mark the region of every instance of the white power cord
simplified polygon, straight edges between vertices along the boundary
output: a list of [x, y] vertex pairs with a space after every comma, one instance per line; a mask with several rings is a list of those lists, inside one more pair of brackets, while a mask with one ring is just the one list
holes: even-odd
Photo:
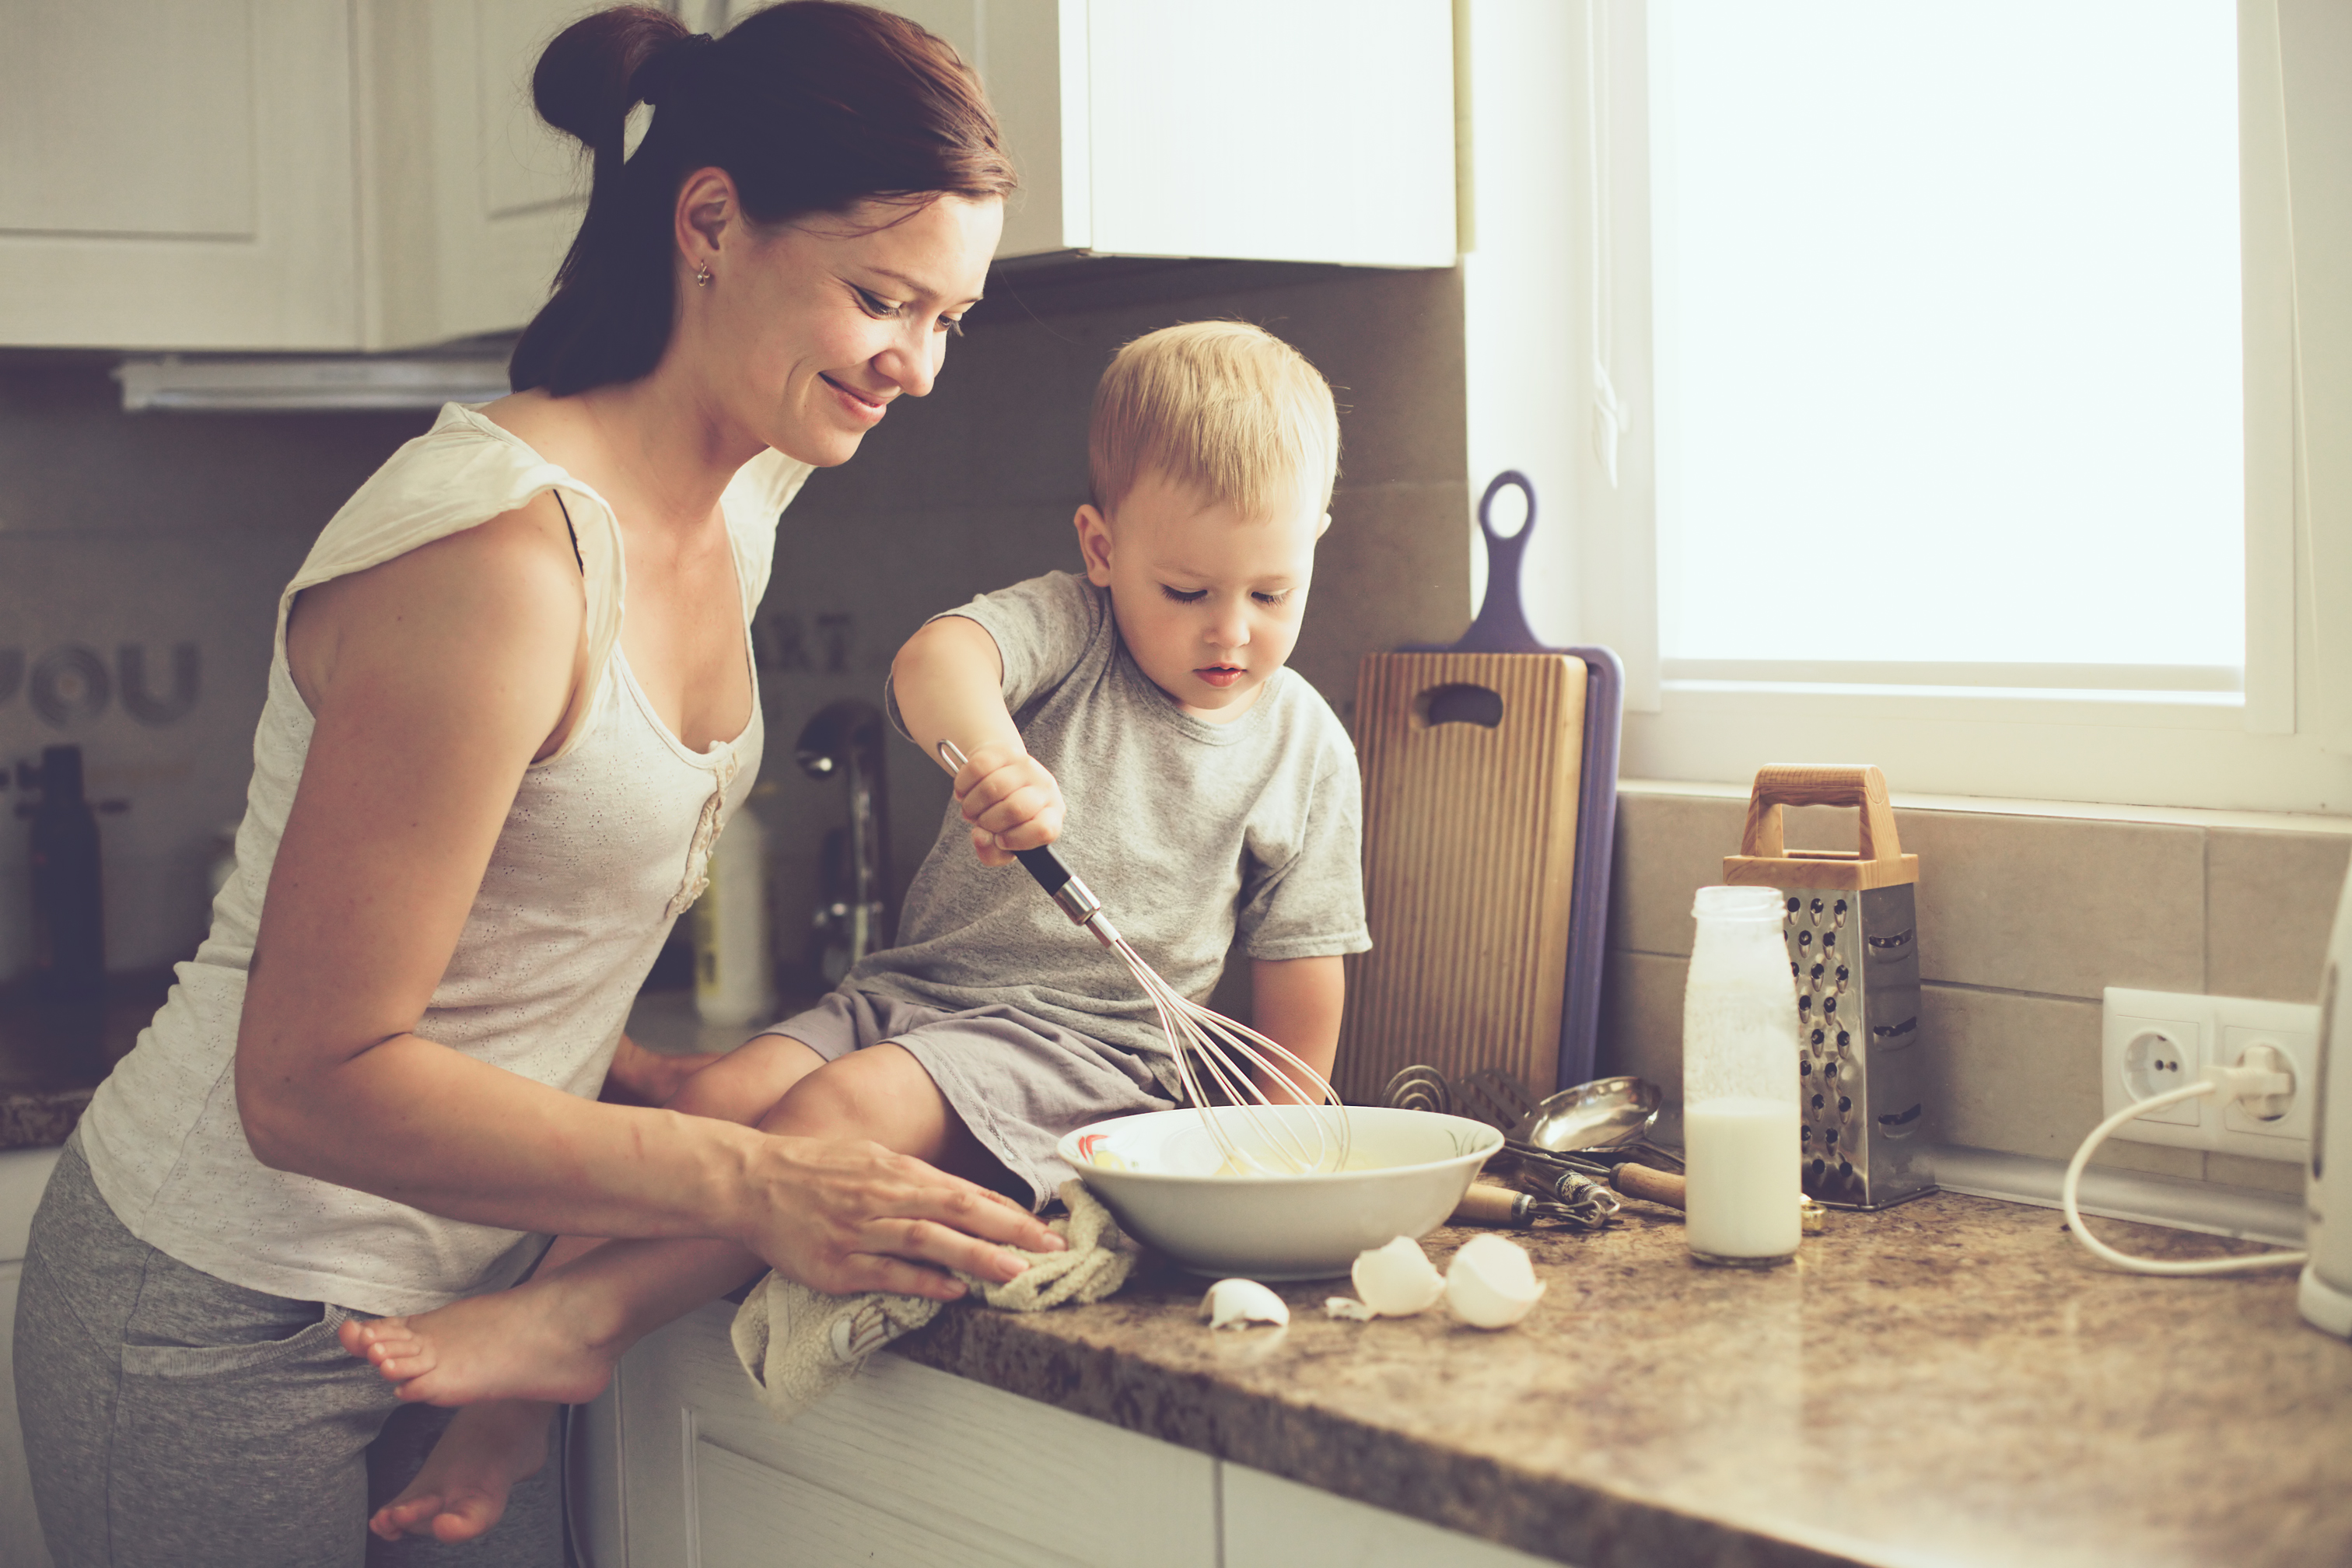
[[2199, 1081], [2137, 1102], [2102, 1122], [2090, 1133], [2069, 1164], [2061, 1191], [2064, 1219], [2077, 1239], [2093, 1254], [2121, 1269], [2162, 1276], [2202, 1276], [2303, 1265], [2309, 1256], [2304, 1251], [2278, 1251], [2252, 1256], [2196, 1260], [2167, 1260], [2140, 1258], [2120, 1252], [2095, 1237], [2086, 1227], [2078, 1208], [2078, 1190], [2084, 1169], [2098, 1146], [2123, 1125], [2140, 1116], [2206, 1095], [2216, 1095], [2223, 1103], [2293, 1094], [2294, 1082], [2287, 1073], [2242, 1066], [2207, 1066]]

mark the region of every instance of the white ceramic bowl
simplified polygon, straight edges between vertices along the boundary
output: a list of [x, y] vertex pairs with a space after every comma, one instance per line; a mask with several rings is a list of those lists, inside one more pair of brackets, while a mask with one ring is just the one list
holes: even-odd
[[[1346, 1168], [1328, 1174], [1252, 1176], [1217, 1173], [1224, 1163], [1197, 1110], [1152, 1112], [1092, 1124], [1065, 1136], [1057, 1149], [1130, 1234], [1192, 1273], [1273, 1280], [1307, 1279], [1346, 1274], [1359, 1254], [1402, 1235], [1418, 1238], [1446, 1220], [1485, 1161], [1504, 1146], [1500, 1131], [1470, 1119], [1412, 1110], [1351, 1106], [1347, 1112], [1350, 1148]], [[1331, 1110], [1290, 1105], [1262, 1111], [1302, 1131]], [[1243, 1148], [1261, 1147], [1244, 1113], [1229, 1108], [1216, 1112]]]

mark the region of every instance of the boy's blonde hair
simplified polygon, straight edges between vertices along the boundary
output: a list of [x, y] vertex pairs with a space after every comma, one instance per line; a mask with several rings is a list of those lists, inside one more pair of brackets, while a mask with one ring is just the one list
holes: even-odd
[[1094, 505], [1111, 517], [1141, 477], [1151, 470], [1256, 520], [1303, 494], [1318, 516], [1327, 511], [1337, 475], [1339, 437], [1334, 397], [1327, 381], [1297, 350], [1255, 325], [1219, 320], [1171, 326], [1132, 341], [1117, 352], [1096, 391], [1089, 430], [1089, 463]]

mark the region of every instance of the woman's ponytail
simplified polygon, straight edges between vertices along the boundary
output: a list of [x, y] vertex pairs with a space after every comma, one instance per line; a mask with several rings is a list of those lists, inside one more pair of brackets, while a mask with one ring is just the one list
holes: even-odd
[[[690, 33], [669, 14], [643, 5], [618, 6], [577, 21], [549, 44], [533, 76], [534, 100], [543, 120], [580, 140], [593, 154], [591, 197], [579, 231], [557, 275], [555, 292], [520, 339], [510, 363], [511, 386], [565, 395], [649, 374], [667, 344], [675, 310], [673, 206], [679, 185], [693, 170], [717, 165], [732, 175], [747, 218], [774, 224], [814, 212], [844, 210], [869, 197], [916, 201], [944, 194], [980, 197], [1009, 195], [1015, 179], [993, 115], [971, 71], [945, 42], [900, 16], [842, 0], [787, 0], [745, 18], [719, 40]], [[656, 105], [651, 126], [635, 153], [625, 156], [625, 124], [638, 101]]]

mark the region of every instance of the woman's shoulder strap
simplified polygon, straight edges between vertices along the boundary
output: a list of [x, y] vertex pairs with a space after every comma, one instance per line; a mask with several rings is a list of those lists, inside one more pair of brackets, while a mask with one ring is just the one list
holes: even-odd
[[745, 595], [745, 612], [748, 617], [763, 597], [773, 562], [775, 536], [781, 515], [814, 471], [814, 467], [770, 447], [742, 466], [724, 491], [721, 502]]

